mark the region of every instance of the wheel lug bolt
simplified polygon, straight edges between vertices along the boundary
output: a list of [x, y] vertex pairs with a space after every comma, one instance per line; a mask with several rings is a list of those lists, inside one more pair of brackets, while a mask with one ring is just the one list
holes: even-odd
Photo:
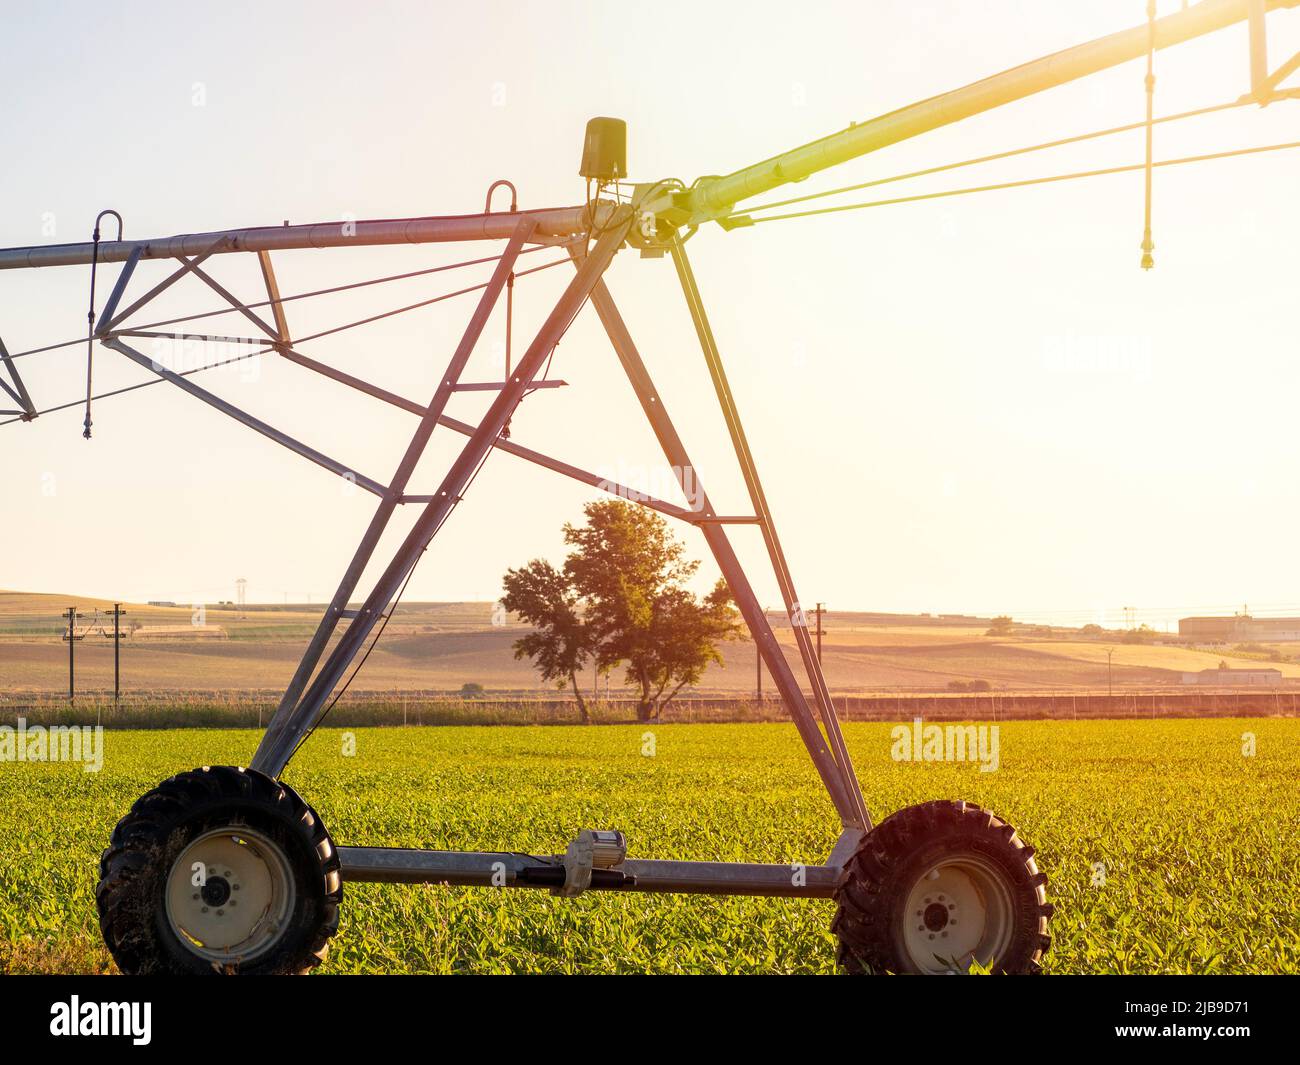
[[209, 912], [209, 908], [207, 906], [203, 906], [202, 908], [201, 906], [201, 913], [205, 913]]

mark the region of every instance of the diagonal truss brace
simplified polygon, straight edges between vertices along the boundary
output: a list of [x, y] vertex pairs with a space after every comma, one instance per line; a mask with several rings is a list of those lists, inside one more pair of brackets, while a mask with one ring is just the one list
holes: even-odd
[[[391, 494], [387, 487], [259, 419], [180, 374], [168, 369], [124, 341], [122, 336], [160, 338], [180, 335], [151, 331], [114, 328], [183, 277], [192, 274], [200, 279], [268, 335], [266, 342], [244, 337], [208, 336], [204, 339], [249, 345], [264, 344], [272, 351], [279, 345], [281, 334], [252, 312], [231, 293], [200, 268], [199, 263], [223, 248], [224, 238], [214, 242], [200, 254], [190, 257], [178, 254], [179, 267], [120, 313], [118, 308], [144, 250], [144, 244], [134, 247], [117, 279], [112, 292], [97, 322], [94, 334], [104, 346], [117, 352], [228, 416], [314, 463], [382, 498]], [[272, 295], [277, 326], [283, 326], [283, 315], [276, 290]], [[262, 258], [263, 271], [269, 270], [269, 260]]]
[[[870, 824], [862, 794], [847, 750], [838, 719], [778, 535], [722, 361], [683, 242], [674, 235], [671, 253], [727, 426], [753, 508], [758, 520], [807, 676], [845, 789], [852, 805], [865, 821], [863, 828]], [[802, 691], [797, 691], [797, 699], [802, 702]]]
[[1253, 101], [1264, 107], [1277, 99], [1300, 98], [1300, 89], [1279, 89], [1280, 84], [1300, 68], [1300, 51], [1272, 72], [1268, 69], [1266, 13], [1270, 5], [1264, 0], [1249, 0], [1248, 19], [1251, 91], [1243, 97], [1243, 101]]
[[380, 497], [386, 496], [387, 490], [383, 485], [312, 448], [217, 396], [188, 379], [160, 365], [154, 360], [127, 344], [117, 336], [111, 336], [103, 341], [104, 346], [114, 350], [232, 418], [324, 468]]
[[[697, 522], [801, 737], [846, 829], [866, 830], [871, 824], [853, 769], [838, 734], [833, 707], [822, 711], [832, 743], [824, 737], [730, 542], [723, 521]], [[670, 465], [693, 474], [696, 494], [704, 519], [716, 515], [698, 474], [609, 292], [602, 281], [593, 291], [592, 302]], [[774, 538], [765, 505], [756, 515], [766, 535]], [[816, 686], [825, 687], [814, 656], [809, 674]], [[788, 576], [781, 589], [786, 591]], [[776, 568], [778, 556], [772, 558]]]
[[14, 362], [0, 338], [0, 360], [8, 371], [12, 383], [6, 381], [0, 375], [0, 388], [18, 404], [21, 409], [0, 411], [4, 415], [17, 414], [24, 420], [29, 421], [37, 417], [37, 411], [25, 386]]
[[[457, 382], [484, 329], [525, 241], [532, 235], [536, 222], [527, 216], [519, 222], [478, 303], [429, 405], [415, 410], [422, 418], [390, 483], [389, 492], [378, 507], [272, 719], [260, 750], [272, 748], [287, 727], [317, 666], [405, 489]], [[382, 393], [385, 398], [396, 399], [392, 394], [302, 356], [283, 343], [278, 349], [283, 356], [364, 391]], [[262, 258], [262, 266], [273, 301], [279, 296], [269, 258]], [[277, 314], [277, 323], [287, 341], [289, 331]]]
[[[630, 214], [623, 210], [606, 229], [553, 308], [504, 387], [490, 407], [362, 605], [300, 699], [293, 703], [284, 698], [251, 763], [251, 767], [277, 777], [298, 747], [327, 711], [327, 700], [397, 594], [413, 568], [463, 494], [473, 476], [494, 445], [545, 362], [592, 291], [625, 238], [630, 222]], [[449, 373], [439, 387], [449, 391], [454, 381]], [[481, 304], [474, 317], [486, 316], [491, 307]], [[518, 228], [514, 240], [523, 241]], [[507, 255], [498, 265], [509, 265]], [[436, 419], [429, 418], [430, 433]], [[524, 218], [520, 226], [531, 224]]]

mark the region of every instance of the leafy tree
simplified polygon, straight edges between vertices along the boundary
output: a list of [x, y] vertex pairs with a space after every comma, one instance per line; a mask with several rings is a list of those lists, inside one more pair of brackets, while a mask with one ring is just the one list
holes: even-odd
[[[579, 698], [575, 674], [591, 658], [601, 674], [625, 665], [627, 682], [637, 688], [637, 721], [654, 721], [683, 686], [698, 682], [710, 663], [722, 661], [718, 645], [736, 634], [738, 627], [729, 591], [721, 580], [701, 601], [685, 587], [700, 564], [685, 557], [684, 546], [675, 540], [661, 516], [616, 499], [587, 504], [585, 526], [564, 525], [564, 537], [571, 550], [561, 573], [540, 559], [507, 574], [507, 610], [524, 599], [512, 595], [524, 585], [539, 587], [533, 598], [546, 604], [546, 609], [519, 615], [539, 628], [516, 643], [516, 657], [532, 656], [546, 680], [568, 675]], [[548, 620], [544, 628], [534, 617]]]
[[500, 600], [504, 608], [515, 613], [534, 629], [514, 643], [514, 658], [530, 657], [542, 678], [562, 689], [567, 681], [572, 687], [582, 722], [589, 723], [590, 717], [576, 677], [591, 656], [591, 631], [580, 615], [578, 599], [566, 575], [544, 560], [534, 560], [523, 568], [508, 570], [503, 581], [505, 593]]
[[1122, 638], [1123, 642], [1131, 644], [1144, 643], [1149, 643], [1153, 641], [1157, 635], [1153, 629], [1147, 624], [1143, 624], [1137, 628], [1126, 630]]
[[1003, 636], [1010, 635], [1013, 630], [1013, 619], [1008, 616], [998, 616], [993, 619], [991, 626], [984, 635], [995, 636]]

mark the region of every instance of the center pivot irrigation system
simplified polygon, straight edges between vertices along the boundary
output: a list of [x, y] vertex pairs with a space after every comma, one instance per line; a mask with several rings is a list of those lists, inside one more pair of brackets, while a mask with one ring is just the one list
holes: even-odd
[[[840, 963], [849, 971], [936, 973], [967, 970], [973, 961], [999, 972], [1037, 972], [1049, 944], [1045, 876], [1011, 825], [967, 802], [935, 801], [903, 809], [873, 827], [812, 642], [686, 250], [685, 242], [708, 221], [730, 229], [768, 220], [889, 203], [850, 204], [773, 215], [762, 212], [883, 183], [887, 178], [736, 211], [740, 202], [905, 139], [1146, 55], [1147, 121], [922, 171], [926, 174], [1146, 126], [1146, 164], [900, 198], [910, 200], [1146, 168], [1148, 212], [1142, 266], [1151, 266], [1150, 177], [1153, 167], [1297, 146], [1293, 143], [1172, 160], [1151, 159], [1151, 128], [1160, 122], [1298, 95], [1281, 84], [1300, 64], [1300, 54], [1271, 72], [1266, 59], [1265, 14], [1300, 0], [1207, 0], [1160, 19], [1150, 4], [1147, 22], [873, 119], [726, 176], [626, 185], [625, 126], [612, 118], [589, 122], [580, 173], [589, 183], [583, 206], [532, 211], [509, 208], [479, 214], [244, 229], [132, 241], [100, 239], [98, 221], [92, 243], [0, 250], [0, 269], [90, 265], [91, 307], [87, 337], [11, 355], [0, 346], [13, 423], [82, 405], [82, 400], [38, 411], [18, 374], [18, 358], [81, 343], [88, 345], [84, 435], [90, 436], [94, 341], [157, 376], [104, 397], [165, 381], [378, 497], [374, 515], [248, 767], [208, 767], [176, 775], [138, 800], [117, 826], [101, 862], [97, 899], [102, 933], [123, 972], [283, 973], [308, 971], [324, 958], [348, 880], [546, 889], [564, 897], [594, 890], [836, 898]], [[630, 859], [621, 832], [582, 830], [561, 856], [335, 845], [315, 811], [277, 777], [340, 695], [349, 666], [377, 639], [419, 560], [494, 448], [626, 498], [701, 529], [841, 820], [841, 834], [824, 864], [812, 866]], [[752, 514], [720, 515], [700, 488], [691, 507], [648, 498], [510, 440], [508, 424], [523, 398], [545, 385], [553, 351], [580, 310], [591, 302], [671, 467], [698, 473], [602, 276], [625, 245], [649, 259], [672, 258], [747, 488]], [[238, 359], [271, 352], [419, 419], [402, 460], [388, 483], [372, 480], [225, 401], [191, 380], [196, 373], [231, 360], [176, 373], [133, 347], [134, 338], [173, 337], [159, 329], [223, 313], [241, 313], [265, 338], [207, 337], [251, 345]], [[477, 291], [477, 305], [429, 402], [413, 402], [305, 355], [301, 347], [326, 333], [293, 337], [285, 310], [294, 300], [476, 264], [495, 263], [489, 281], [332, 329], [328, 333]], [[1250, 92], [1231, 103], [1156, 119], [1151, 112], [1154, 52], [1246, 20], [1250, 25]], [[270, 254], [283, 250], [504, 240], [497, 255], [288, 297], [279, 292]], [[460, 378], [492, 312], [504, 296], [508, 324], [515, 280], [565, 262], [575, 271], [523, 354], [499, 382], [469, 383]], [[759, 526], [792, 627], [807, 685], [786, 661], [729, 539], [730, 525]], [[126, 322], [176, 282], [199, 280], [226, 302], [216, 311], [136, 327]], [[436, 427], [469, 438], [432, 495], [407, 494], [408, 483]], [[207, 272], [208, 260], [233, 253], [257, 256], [267, 299], [243, 304]], [[419, 506], [419, 517], [358, 608], [349, 605], [391, 516], [402, 505]], [[468, 389], [496, 393], [479, 425], [464, 424], [443, 413], [452, 393]], [[177, 268], [127, 306], [124, 299], [141, 262], [167, 260]], [[94, 315], [94, 273], [99, 263], [124, 263], [101, 314]], [[550, 248], [560, 254], [542, 266], [520, 269], [525, 256]]]

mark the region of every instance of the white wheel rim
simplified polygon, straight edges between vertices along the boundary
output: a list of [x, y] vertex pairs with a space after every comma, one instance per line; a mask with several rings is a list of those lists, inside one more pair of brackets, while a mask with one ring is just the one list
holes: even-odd
[[909, 894], [904, 915], [904, 945], [917, 971], [928, 974], [968, 972], [973, 960], [986, 968], [1004, 956], [1011, 942], [1014, 928], [1014, 906], [1011, 892], [1004, 873], [985, 857], [971, 854], [941, 861], [921, 876]]
[[172, 865], [166, 887], [166, 915], [171, 929], [188, 949], [216, 964], [250, 961], [271, 949], [282, 935], [295, 905], [296, 891], [287, 860], [279, 847], [262, 834], [247, 828], [226, 827], [207, 832], [192, 841]]

